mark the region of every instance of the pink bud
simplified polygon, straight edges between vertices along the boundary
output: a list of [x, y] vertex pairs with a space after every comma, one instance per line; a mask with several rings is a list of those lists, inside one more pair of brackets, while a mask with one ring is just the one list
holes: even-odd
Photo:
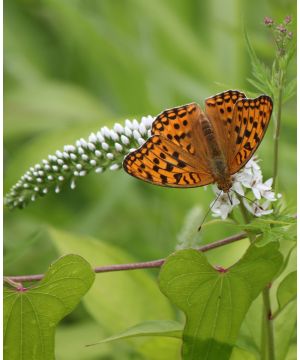
[[264, 24], [267, 26], [272, 26], [274, 22], [272, 18], [266, 16], [264, 19]]

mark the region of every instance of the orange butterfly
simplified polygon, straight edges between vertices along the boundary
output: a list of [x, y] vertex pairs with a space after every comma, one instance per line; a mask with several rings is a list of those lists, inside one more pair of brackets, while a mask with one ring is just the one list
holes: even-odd
[[158, 115], [152, 125], [152, 136], [138, 149], [132, 152], [125, 157], [123, 164], [125, 171], [131, 175], [145, 181], [158, 185], [172, 187], [185, 188], [202, 186], [213, 183], [217, 183], [218, 188], [228, 193], [232, 185], [232, 175], [239, 171], [251, 158], [261, 142], [267, 129], [271, 116], [273, 106], [272, 99], [266, 95], [262, 95], [254, 99], [248, 99], [242, 92], [229, 90], [209, 98], [205, 102], [205, 113], [196, 102], [165, 111]]

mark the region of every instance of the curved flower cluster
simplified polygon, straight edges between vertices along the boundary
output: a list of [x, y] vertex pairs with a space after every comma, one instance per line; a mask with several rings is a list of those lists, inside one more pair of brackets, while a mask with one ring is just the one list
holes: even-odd
[[271, 18], [267, 16], [264, 19], [264, 24], [272, 31], [273, 35], [278, 51], [279, 55], [281, 56], [285, 55], [288, 43], [293, 37], [293, 32], [289, 31], [289, 27], [292, 21], [292, 17], [290, 16], [286, 16], [282, 23], [277, 23]]
[[[213, 186], [213, 190], [217, 196], [217, 200], [211, 203], [211, 209], [214, 217], [220, 217], [225, 220], [234, 207], [240, 204], [240, 199], [242, 199], [244, 205], [249, 212], [258, 217], [269, 214], [274, 211], [270, 208], [270, 204], [280, 198], [281, 194], [276, 195], [272, 190], [272, 185], [273, 179], [271, 178], [264, 182], [261, 170], [257, 159], [253, 158], [245, 165], [246, 166], [233, 176], [233, 183], [232, 190], [229, 194], [223, 193], [220, 194], [220, 190], [215, 186]], [[243, 196], [250, 196], [255, 199], [253, 201]], [[252, 197], [249, 191], [252, 191]]]
[[97, 173], [101, 173], [107, 169], [114, 171], [120, 168], [122, 164], [124, 156], [134, 149], [143, 144], [150, 135], [151, 127], [154, 118], [150, 116], [142, 117], [140, 122], [134, 119], [133, 121], [126, 120], [124, 126], [120, 124], [116, 123], [113, 128], [103, 127], [96, 133], [91, 133], [87, 141], [82, 138], [76, 141], [75, 145], [66, 145], [62, 151], [58, 150], [54, 155], [50, 155], [39, 163], [30, 168], [11, 189], [4, 199], [6, 205], [10, 208], [23, 208], [30, 202], [34, 201], [39, 197], [46, 195], [52, 188], [58, 194], [65, 183], [69, 183], [72, 190], [76, 187], [76, 182], [78, 178], [83, 177], [93, 170]]

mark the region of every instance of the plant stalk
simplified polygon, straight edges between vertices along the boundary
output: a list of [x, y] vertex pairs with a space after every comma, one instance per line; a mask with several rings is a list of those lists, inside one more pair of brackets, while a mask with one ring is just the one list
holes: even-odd
[[[272, 318], [270, 298], [270, 289], [268, 286], [263, 289], [263, 311], [261, 339], [261, 356], [262, 360], [275, 360], [274, 341]], [[240, 209], [245, 222], [245, 223], [249, 223], [249, 216], [245, 208], [244, 203], [240, 202]], [[255, 242], [256, 237], [249, 234], [248, 236], [251, 243]], [[240, 200], [241, 201], [241, 197]]]
[[[140, 269], [157, 268], [162, 266], [166, 259], [160, 259], [151, 261], [135, 263], [123, 264], [117, 264], [104, 266], [100, 266], [93, 269], [95, 273], [100, 273], [118, 271], [135, 270]], [[247, 233], [242, 232], [216, 241], [212, 243], [202, 246], [196, 249], [201, 252], [206, 252], [225, 245], [238, 241], [242, 240], [248, 237]], [[8, 276], [4, 276], [4, 282], [8, 283], [15, 287], [19, 285], [18, 282], [28, 282], [39, 281], [44, 278], [44, 274], [36, 274], [32, 275]]]
[[[274, 333], [272, 317], [271, 305], [270, 296], [270, 289], [267, 285], [263, 291], [263, 315], [262, 324], [261, 345], [262, 359], [271, 360], [275, 360]], [[278, 68], [278, 94], [275, 100], [277, 101], [276, 121], [276, 125], [274, 140], [274, 152], [273, 175], [273, 185], [276, 192], [278, 183], [279, 151], [279, 142], [281, 125], [282, 103], [283, 97], [284, 75], [285, 74], [280, 62], [279, 61]]]
[[278, 87], [277, 107], [276, 118], [276, 126], [274, 138], [274, 154], [273, 175], [273, 185], [275, 190], [276, 190], [278, 177], [278, 173], [279, 153], [279, 142], [281, 125], [282, 103], [283, 91], [284, 73], [282, 69], [279, 69], [278, 78], [279, 76]]
[[271, 310], [270, 293], [270, 288], [266, 286], [262, 293], [263, 297], [263, 301], [264, 307], [262, 323], [262, 338], [261, 351], [263, 360], [275, 360], [274, 334], [272, 314]]
[[243, 218], [245, 223], [247, 224], [250, 223], [250, 219], [251, 220], [248, 213], [242, 200], [242, 198], [239, 194], [238, 197], [238, 198], [240, 202], [239, 207]]

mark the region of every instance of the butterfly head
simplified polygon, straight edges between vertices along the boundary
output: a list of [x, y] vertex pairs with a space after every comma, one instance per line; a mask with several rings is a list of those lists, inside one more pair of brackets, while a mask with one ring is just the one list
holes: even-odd
[[220, 179], [217, 181], [217, 185], [218, 189], [223, 191], [224, 193], [228, 193], [230, 190], [232, 186], [232, 181], [231, 177], [227, 177], [229, 178]]

